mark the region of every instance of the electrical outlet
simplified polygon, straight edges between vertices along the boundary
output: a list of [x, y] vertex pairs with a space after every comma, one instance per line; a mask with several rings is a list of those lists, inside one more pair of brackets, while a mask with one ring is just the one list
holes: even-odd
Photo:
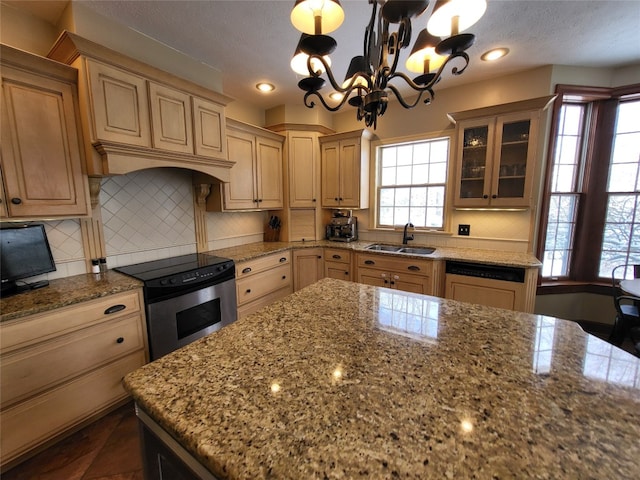
[[458, 229], [458, 235], [465, 236], [469, 236], [470, 234], [470, 225], [468, 224], [459, 224]]

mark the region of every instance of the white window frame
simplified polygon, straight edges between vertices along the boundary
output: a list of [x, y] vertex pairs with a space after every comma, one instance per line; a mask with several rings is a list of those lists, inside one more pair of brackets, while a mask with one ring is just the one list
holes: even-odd
[[436, 133], [424, 134], [417, 136], [394, 138], [376, 141], [372, 143], [374, 162], [372, 170], [372, 184], [371, 193], [374, 199], [374, 208], [371, 208], [371, 224], [374, 230], [395, 231], [405, 226], [401, 224], [391, 226], [385, 225], [381, 227], [380, 222], [381, 156], [382, 148], [386, 147], [440, 140], [448, 140], [448, 151], [444, 182], [430, 185], [441, 185], [444, 187], [443, 204], [443, 216], [442, 227], [415, 227], [415, 231], [432, 232], [446, 232], [448, 228], [448, 223], [451, 185], [449, 185], [451, 177], [452, 161], [452, 155], [454, 147], [453, 133], [436, 132]]

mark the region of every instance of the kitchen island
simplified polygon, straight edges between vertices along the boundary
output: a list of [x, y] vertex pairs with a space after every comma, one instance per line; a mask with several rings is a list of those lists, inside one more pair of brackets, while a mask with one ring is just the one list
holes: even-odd
[[576, 323], [326, 278], [227, 327], [139, 369], [124, 378], [125, 387], [133, 396], [141, 417], [205, 469], [219, 479], [404, 478], [636, 478], [640, 469], [640, 360], [584, 332]]

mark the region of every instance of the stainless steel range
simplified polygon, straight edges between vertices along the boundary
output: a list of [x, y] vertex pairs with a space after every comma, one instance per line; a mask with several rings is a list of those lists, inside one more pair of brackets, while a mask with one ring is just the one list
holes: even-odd
[[150, 353], [150, 359], [154, 360], [195, 340], [218, 330], [236, 320], [237, 312], [235, 281], [235, 265], [233, 260], [206, 254], [191, 254], [120, 267], [114, 269], [144, 282], [144, 292]]

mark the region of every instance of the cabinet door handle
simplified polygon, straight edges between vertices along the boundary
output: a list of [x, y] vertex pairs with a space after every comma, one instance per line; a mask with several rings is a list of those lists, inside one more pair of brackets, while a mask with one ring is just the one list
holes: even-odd
[[11, 203], [15, 205], [18, 205], [22, 203], [22, 200], [19, 198], [15, 197], [11, 199]]
[[337, 201], [338, 201], [338, 197], [335, 197], [334, 200]]
[[349, 272], [347, 271], [343, 272], [346, 274], [344, 275], [349, 275]]
[[420, 267], [413, 265], [409, 266], [408, 265], [408, 270], [415, 271], [420, 271]]
[[247, 289], [246, 292], [247, 294], [251, 293], [251, 289]]
[[250, 273], [252, 271], [251, 267], [247, 267], [243, 269], [242, 272], [244, 274]]
[[492, 199], [496, 199], [497, 197], [497, 196], [495, 193], [493, 196], [492, 194]]
[[334, 259], [340, 259], [342, 258], [341, 255], [335, 254], [333, 256]]
[[282, 278], [284, 281], [286, 279], [286, 275], [283, 275]]
[[318, 201], [314, 198], [313, 197], [312, 202], [315, 202]]
[[368, 265], [373, 265], [376, 263], [372, 260], [365, 260], [364, 263]]
[[116, 339], [116, 343], [121, 344], [124, 342], [124, 338], [123, 337], [119, 337]]
[[125, 309], [127, 305], [120, 304], [116, 304], [106, 309], [104, 312], [105, 315], [116, 313]]
[[318, 259], [322, 259], [322, 256], [320, 255], [317, 256]]
[[285, 257], [281, 257], [279, 260], [280, 263], [286, 262], [287, 260], [287, 258]]
[[338, 198], [340, 199], [338, 200], [343, 201], [343, 198], [341, 197]]
[[488, 199], [488, 195], [484, 194], [486, 195], [483, 195], [483, 199]]
[[264, 201], [262, 199], [258, 199], [258, 203], [262, 203]]

